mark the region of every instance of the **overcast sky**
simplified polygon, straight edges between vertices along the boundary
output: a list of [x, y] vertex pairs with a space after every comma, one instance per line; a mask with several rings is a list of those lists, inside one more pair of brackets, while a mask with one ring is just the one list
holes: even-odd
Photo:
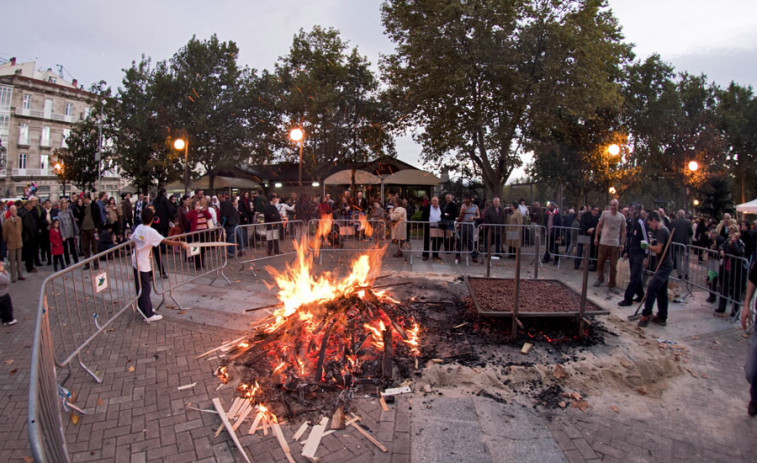
[[[0, 29], [0, 58], [7, 59], [14, 56], [20, 61], [38, 60], [38, 67], [53, 68], [63, 64], [65, 79], [77, 78], [86, 87], [102, 78], [115, 88], [120, 84], [123, 69], [140, 60], [143, 54], [157, 61], [168, 59], [194, 35], [203, 40], [216, 33], [221, 41], [234, 40], [240, 49], [240, 64], [259, 69], [272, 69], [277, 58], [287, 54], [294, 35], [301, 27], [308, 31], [315, 25], [338, 28], [342, 37], [376, 65], [380, 54], [392, 53], [393, 44], [384, 36], [380, 18], [380, 0], [317, 0], [309, 2], [289, 0], [266, 1], [258, 0], [151, 0], [112, 1], [76, 0], [56, 1], [27, 0], [5, 2], [3, 9], [4, 24]], [[742, 85], [754, 85], [757, 81], [757, 0], [609, 0], [610, 5], [623, 28], [627, 41], [634, 43], [637, 57], [643, 58], [657, 52], [678, 70], [697, 74], [703, 73], [723, 87], [733, 80]], [[408, 139], [398, 141], [399, 158], [417, 165], [419, 148]]]

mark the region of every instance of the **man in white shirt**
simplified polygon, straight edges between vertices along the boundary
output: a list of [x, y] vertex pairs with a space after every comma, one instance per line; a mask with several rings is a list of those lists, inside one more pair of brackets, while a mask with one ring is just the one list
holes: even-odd
[[146, 207], [141, 214], [142, 223], [136, 227], [131, 237], [134, 243], [134, 249], [132, 255], [132, 263], [134, 271], [135, 281], [141, 282], [135, 286], [139, 294], [140, 285], [142, 290], [137, 304], [148, 322], [161, 320], [162, 316], [154, 313], [151, 298], [152, 264], [152, 248], [157, 247], [162, 244], [172, 246], [179, 246], [189, 250], [189, 243], [183, 241], [169, 240], [163, 237], [158, 231], [151, 227], [154, 217], [154, 210]]

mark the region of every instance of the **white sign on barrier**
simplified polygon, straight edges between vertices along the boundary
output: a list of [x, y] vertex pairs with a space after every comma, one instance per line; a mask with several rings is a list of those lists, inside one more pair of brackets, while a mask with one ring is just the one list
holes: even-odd
[[95, 292], [98, 293], [108, 288], [108, 283], [107, 272], [103, 272], [95, 276], [93, 283]]
[[194, 245], [190, 247], [188, 252], [188, 256], [196, 256], [200, 254], [200, 246], [196, 246]]

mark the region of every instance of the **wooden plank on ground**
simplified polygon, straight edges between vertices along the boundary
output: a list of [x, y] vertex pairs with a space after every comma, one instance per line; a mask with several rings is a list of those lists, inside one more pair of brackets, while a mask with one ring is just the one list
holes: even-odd
[[233, 428], [236, 431], [247, 417], [253, 409], [253, 408], [250, 402], [248, 401], [241, 412], [240, 411], [239, 416], [236, 422], [234, 423]]
[[324, 432], [327, 426], [329, 420], [327, 417], [323, 417], [318, 425], [314, 426], [304, 446], [302, 453], [303, 456], [309, 459], [314, 459], [317, 450]]
[[227, 430], [238, 449], [242, 454], [244, 458], [247, 463], [252, 463], [238, 439], [235, 432], [232, 427], [227, 417], [219, 398], [214, 398], [213, 403], [221, 419], [224, 426]]
[[291, 451], [281, 429], [278, 423], [273, 422], [272, 425], [273, 432], [286, 456], [289, 463], [296, 463], [291, 454]]
[[308, 427], [308, 425], [307, 421], [302, 423], [302, 424], [293, 437], [293, 440], [297, 441], [306, 431]]
[[[383, 445], [372, 436], [363, 428], [356, 422], [358, 421], [354, 421], [350, 424], [356, 429], [365, 437], [371, 442], [384, 452], [388, 452], [388, 448]], [[357, 418], [353, 413], [353, 418]]]

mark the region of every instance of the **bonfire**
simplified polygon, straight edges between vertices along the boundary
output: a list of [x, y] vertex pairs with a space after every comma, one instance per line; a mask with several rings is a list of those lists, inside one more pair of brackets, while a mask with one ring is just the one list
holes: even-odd
[[[420, 328], [409, 307], [394, 299], [385, 291], [374, 288], [385, 247], [359, 256], [352, 262], [349, 274], [340, 277], [327, 271], [320, 275], [314, 274], [313, 263], [320, 242], [331, 234], [331, 222], [322, 220], [310, 253], [306, 242], [295, 243], [297, 258], [281, 272], [271, 268], [267, 269], [275, 281], [269, 288], [277, 291], [280, 303], [273, 315], [230, 351], [216, 373], [223, 383], [235, 382], [238, 395], [248, 400], [253, 407], [272, 417], [284, 415], [290, 419], [299, 414], [313, 412], [313, 416], [332, 413], [338, 409], [346, 409], [356, 391], [375, 393], [397, 381], [393, 372], [396, 365], [402, 376], [407, 376], [413, 364], [417, 366], [420, 353]], [[368, 227], [362, 226], [367, 236], [371, 231]]]

